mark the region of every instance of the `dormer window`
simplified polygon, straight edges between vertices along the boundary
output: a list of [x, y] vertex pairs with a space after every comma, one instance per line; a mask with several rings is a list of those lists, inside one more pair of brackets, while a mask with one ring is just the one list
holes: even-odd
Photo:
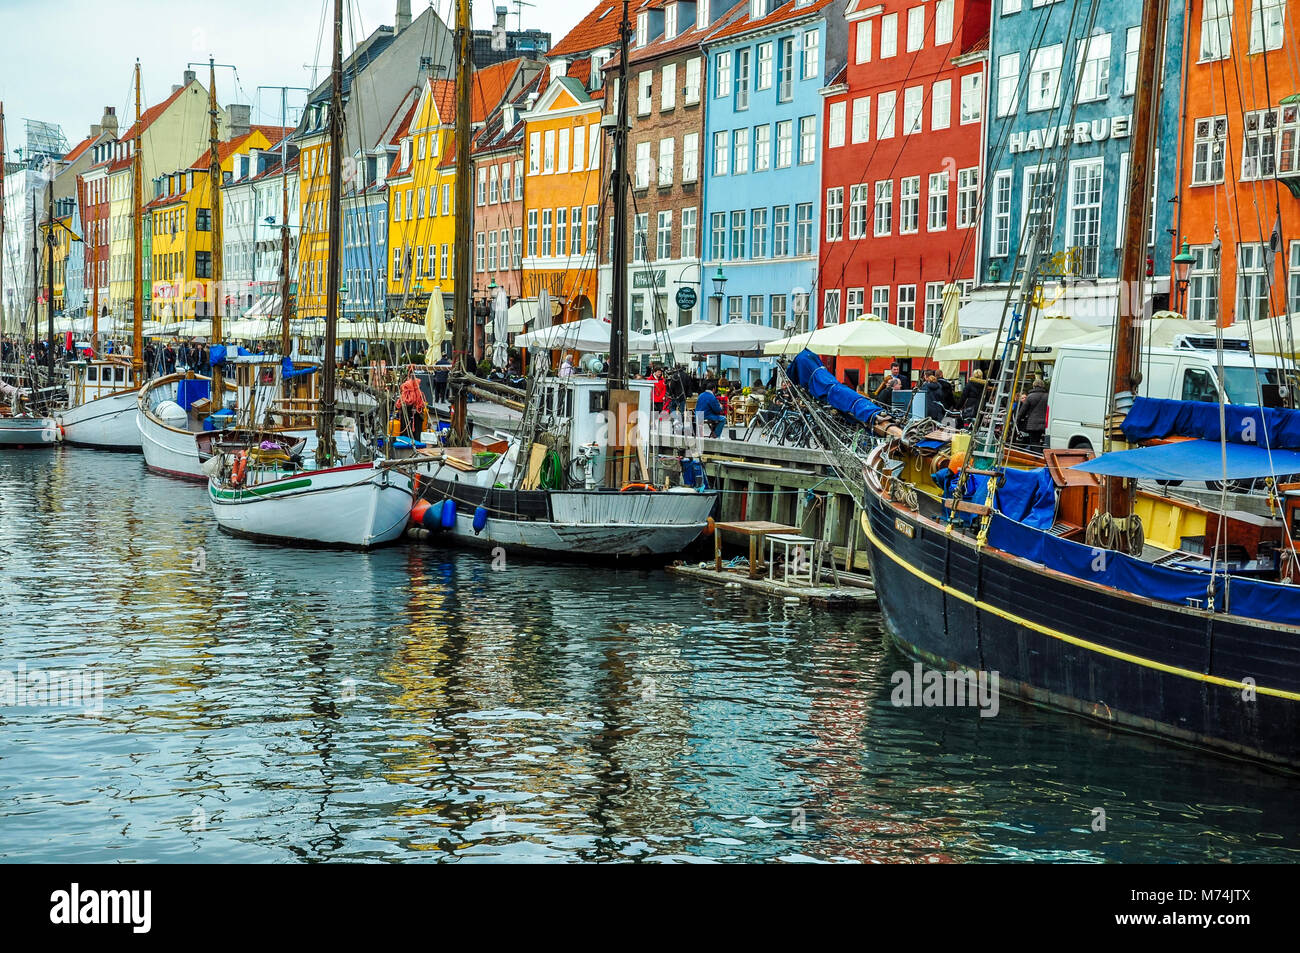
[[677, 30], [678, 12], [676, 3], [671, 3], [667, 5], [665, 12], [665, 23], [664, 36], [666, 40], [674, 39], [677, 35]]
[[405, 137], [401, 142], [401, 165], [404, 169], [410, 163], [411, 149], [411, 140]]
[[638, 13], [635, 47], [644, 47], [648, 41], [648, 12]]
[[[763, 19], [766, 15], [767, 0], [750, 0], [749, 20], [754, 21]], [[798, 5], [798, 0], [796, 0], [796, 5]]]

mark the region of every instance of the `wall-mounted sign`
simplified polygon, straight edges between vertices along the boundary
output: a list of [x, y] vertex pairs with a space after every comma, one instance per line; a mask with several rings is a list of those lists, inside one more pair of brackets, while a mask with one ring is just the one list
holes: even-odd
[[698, 298], [697, 294], [694, 288], [685, 286], [678, 289], [675, 296], [676, 305], [681, 310], [687, 311], [692, 309], [696, 306]]
[[639, 268], [633, 271], [632, 287], [635, 289], [662, 288], [666, 286], [666, 271], [661, 269], [649, 270]]
[[1131, 128], [1131, 115], [1126, 115], [1089, 121], [1083, 121], [1073, 124], [1047, 128], [1013, 132], [1008, 136], [1008, 152], [1013, 154], [1054, 148], [1072, 134], [1074, 145], [1129, 137]]

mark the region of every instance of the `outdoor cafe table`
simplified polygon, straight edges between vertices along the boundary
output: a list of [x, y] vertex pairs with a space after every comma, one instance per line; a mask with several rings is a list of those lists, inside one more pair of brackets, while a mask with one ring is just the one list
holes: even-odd
[[722, 572], [722, 536], [724, 531], [747, 537], [749, 541], [749, 578], [758, 579], [763, 549], [763, 541], [767, 534], [783, 533], [796, 535], [801, 531], [798, 527], [766, 521], [739, 521], [737, 522], [716, 522], [714, 529], [715, 551], [715, 571]]

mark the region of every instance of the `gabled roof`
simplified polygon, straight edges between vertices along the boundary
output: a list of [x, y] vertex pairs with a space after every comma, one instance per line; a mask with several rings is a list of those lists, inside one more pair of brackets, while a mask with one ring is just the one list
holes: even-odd
[[549, 51], [548, 57], [552, 59], [586, 53], [599, 48], [617, 44], [622, 13], [622, 0], [599, 0], [595, 8], [585, 17]]
[[516, 109], [515, 121], [509, 128], [504, 127], [504, 103], [500, 104], [486, 120], [483, 128], [476, 136], [473, 146], [474, 153], [485, 153], [522, 144], [525, 124], [519, 117], [526, 108], [529, 96], [535, 94], [540, 95], [549, 83], [549, 67], [544, 67], [523, 87], [510, 102]]
[[[680, 32], [677, 37], [667, 38], [663, 35], [641, 47], [632, 47], [629, 52], [629, 66], [691, 48], [697, 47], [710, 31], [729, 22], [732, 15], [748, 5], [748, 0], [743, 0], [705, 29], [698, 29], [693, 21], [678, 24]], [[630, 15], [634, 18], [642, 10], [660, 9], [666, 5], [665, 0], [644, 0], [639, 4], [632, 4]], [[605, 72], [618, 67], [620, 55], [616, 52], [602, 67]]]
[[785, 23], [803, 19], [828, 7], [833, 0], [816, 0], [803, 6], [796, 6], [796, 0], [788, 0], [766, 16], [756, 20], [751, 20], [747, 8], [741, 16], [729, 22], [724, 18], [723, 24], [706, 37], [704, 41], [710, 43], [756, 31], [770, 29]]
[[92, 145], [97, 141], [98, 137], [94, 136], [89, 136], [73, 147], [64, 157], [62, 161], [69, 164], [76, 161], [82, 155], [89, 150]]
[[[524, 61], [521, 57], [502, 62], [474, 71], [470, 94], [471, 108], [471, 124], [480, 126], [502, 101]], [[456, 82], [450, 79], [429, 79], [428, 83], [442, 126], [455, 124], [457, 109]]]
[[[198, 85], [197, 80], [192, 81], [173, 91], [166, 99], [143, 112], [139, 122], [141, 135], [183, 94], [193, 85]], [[134, 121], [124, 134], [119, 137], [119, 141], [133, 139], [136, 135], [136, 125]]]
[[[218, 159], [219, 163], [222, 167], [230, 157], [244, 147], [258, 129], [255, 126], [251, 132], [218, 143]], [[210, 147], [203, 150], [190, 168], [198, 170], [207, 170], [210, 166]]]

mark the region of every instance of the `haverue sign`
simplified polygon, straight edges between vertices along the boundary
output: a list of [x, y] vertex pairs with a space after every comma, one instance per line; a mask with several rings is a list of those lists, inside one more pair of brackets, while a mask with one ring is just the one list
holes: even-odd
[[666, 287], [666, 272], [662, 269], [636, 269], [632, 275], [632, 289], [662, 288]]
[[1014, 154], [1053, 148], [1070, 137], [1075, 144], [1085, 144], [1129, 137], [1131, 128], [1131, 115], [1113, 117], [1074, 123], [1076, 124], [1014, 132], [1008, 137], [1008, 152]]

